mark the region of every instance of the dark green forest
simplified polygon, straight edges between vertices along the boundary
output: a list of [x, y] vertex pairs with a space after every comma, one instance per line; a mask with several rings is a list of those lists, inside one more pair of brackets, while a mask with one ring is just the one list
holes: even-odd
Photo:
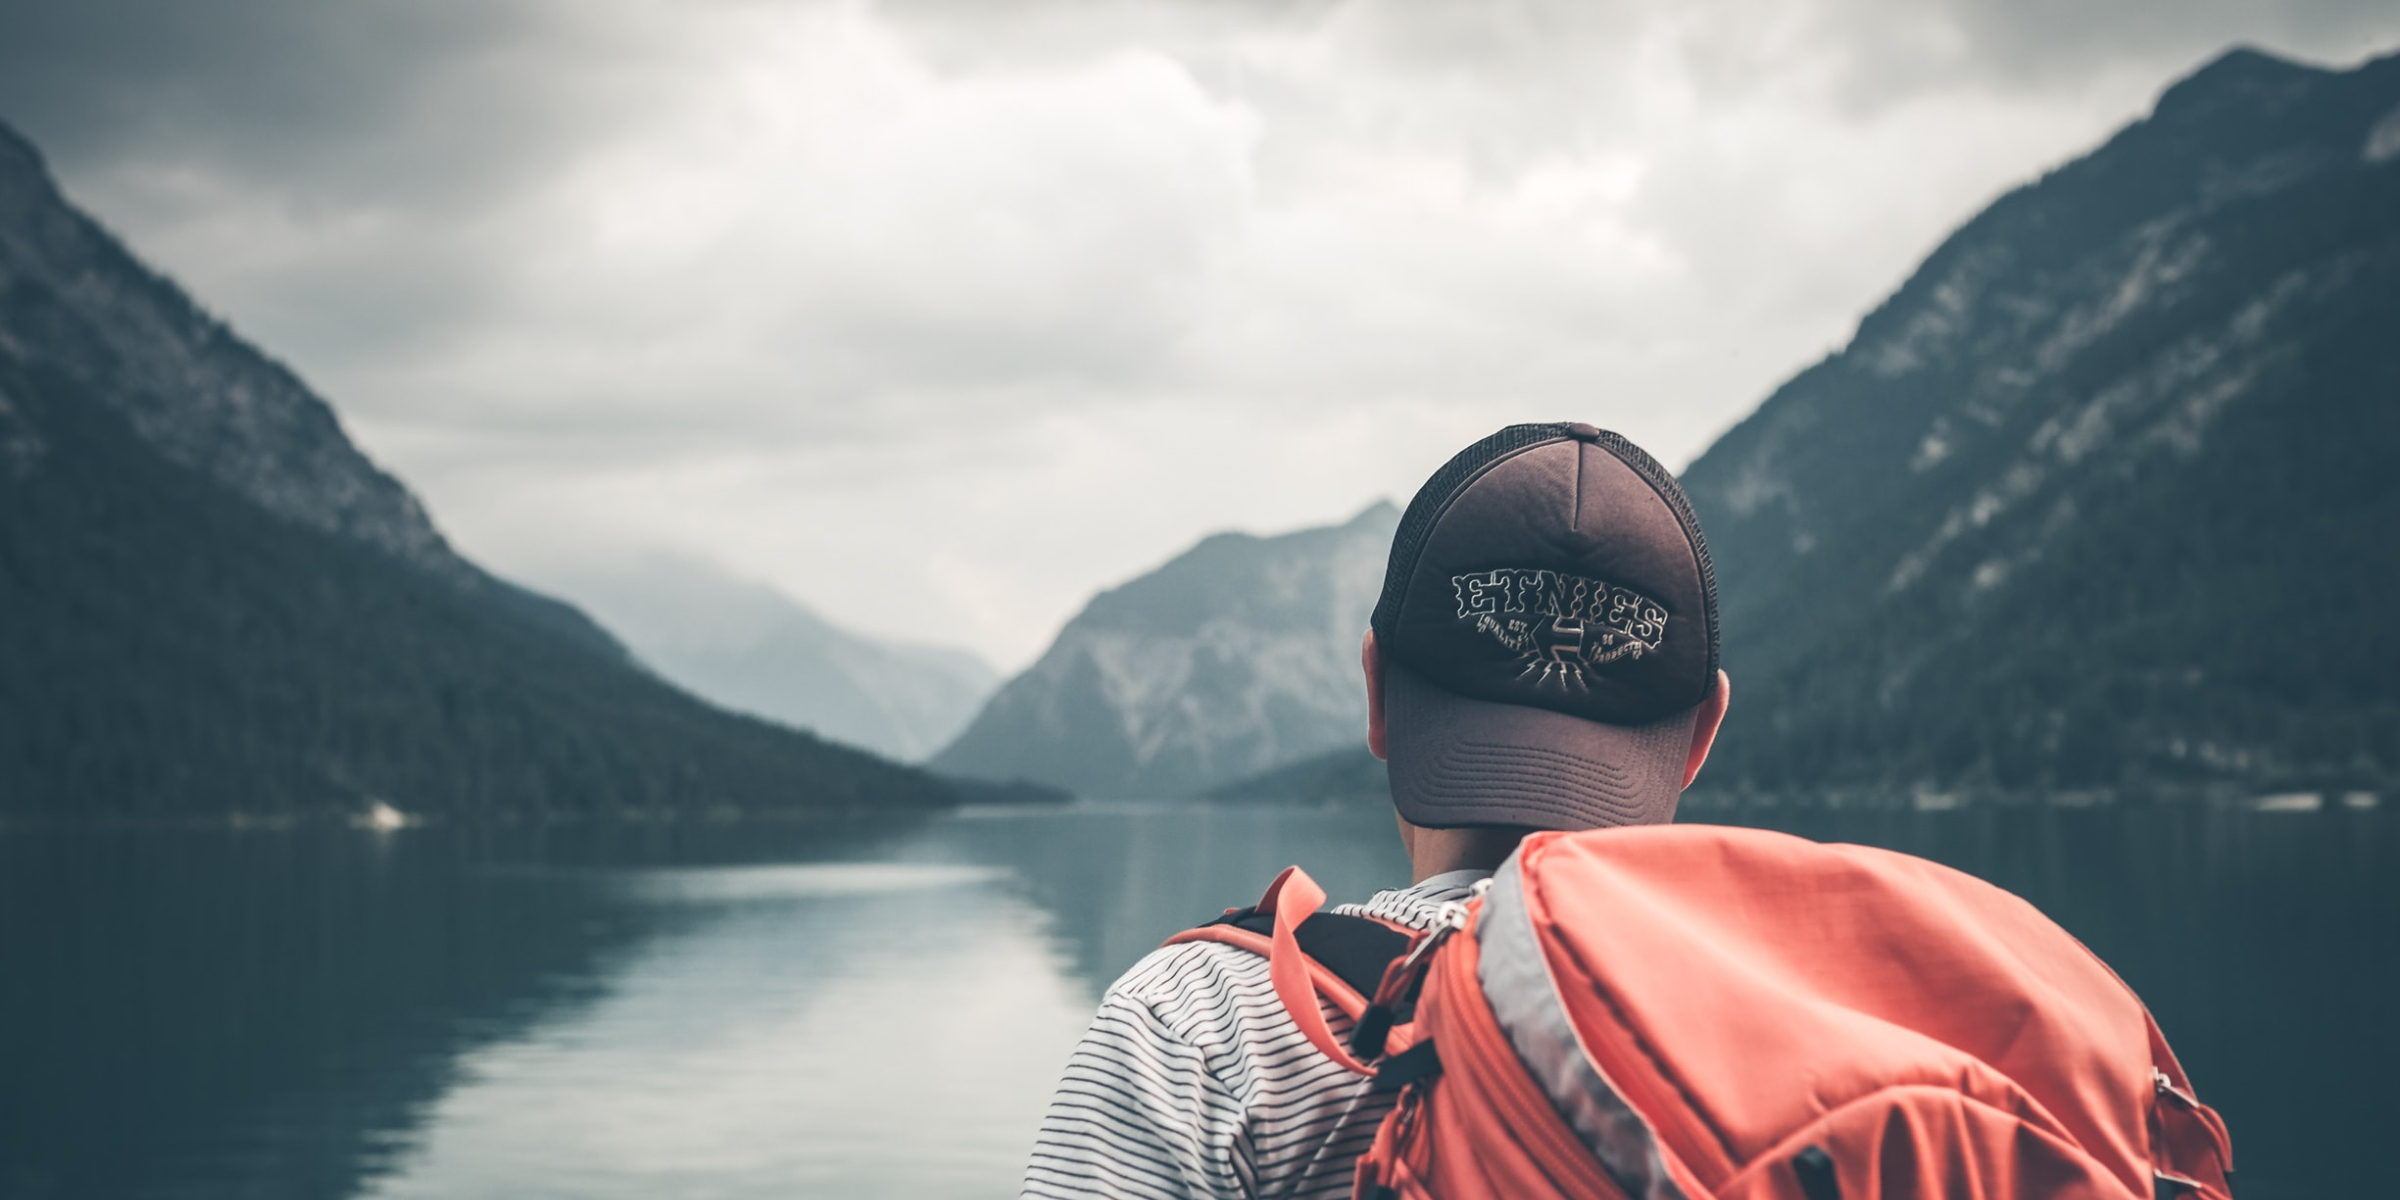
[[951, 789], [928, 775], [788, 729], [710, 708], [550, 623], [486, 601], [357, 542], [280, 521], [193, 471], [161, 459], [76, 379], [0, 360], [0, 497], [0, 820], [352, 814], [377, 799], [414, 814], [535, 817], [672, 812], [821, 813], [920, 809], [953, 801]]

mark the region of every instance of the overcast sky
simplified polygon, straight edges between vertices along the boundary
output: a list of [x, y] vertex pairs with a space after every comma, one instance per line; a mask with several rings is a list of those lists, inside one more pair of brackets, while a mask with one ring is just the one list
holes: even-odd
[[1022, 666], [1086, 598], [1221, 528], [1276, 531], [1344, 518], [1380, 496], [1401, 501], [1459, 445], [1512, 420], [1581, 419], [1621, 430], [1681, 466], [1795, 369], [1829, 351], [1938, 239], [1991, 199], [2141, 115], [2159, 89], [2235, 41], [2341, 66], [2400, 46], [2400, 7], [2385, 0], [1586, 0], [1555, 3], [1069, 2], [750, 3], [739, 0], [385, 0], [0, 0], [0, 115], [43, 146], [72, 196], [328, 397], [365, 449], [419, 491], [456, 544], [491, 568], [608, 610], [608, 578], [668, 554], [762, 581], [860, 631], [969, 646], [1000, 667]]

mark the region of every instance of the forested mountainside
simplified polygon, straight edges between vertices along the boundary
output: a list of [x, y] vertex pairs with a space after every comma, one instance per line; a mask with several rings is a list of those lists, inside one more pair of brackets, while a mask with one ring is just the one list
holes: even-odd
[[2167, 90], [2153, 112], [2089, 154], [2003, 197], [1944, 242], [1837, 354], [1797, 375], [1684, 473], [1714, 552], [1735, 703], [1707, 777], [1719, 789], [2250, 790], [2388, 788], [2400, 779], [2400, 636], [2392, 616], [2400, 572], [2400, 121], [2400, 56], [2333, 72], [2235, 50]]
[[1036, 664], [1003, 686], [958, 738], [931, 760], [936, 769], [972, 778], [1025, 779], [1104, 799], [1186, 795], [1341, 746], [1363, 742], [1365, 714], [1358, 647], [1379, 590], [1398, 512], [1381, 502], [1344, 524], [1271, 537], [1232, 533], [1212, 536], [1151, 573], [1096, 596], [1060, 633]]
[[594, 612], [643, 661], [671, 681], [727, 709], [761, 716], [903, 761], [922, 761], [955, 737], [1001, 683], [997, 672], [965, 649], [882, 640], [844, 629], [768, 586], [726, 576], [701, 563], [647, 557], [561, 589], [586, 600]]
[[499, 581], [451, 551], [413, 496], [348, 442], [330, 408], [287, 370], [241, 340], [63, 199], [31, 144], [0, 126], [0, 820], [355, 812], [378, 799], [412, 812], [537, 814], [712, 808], [831, 810], [947, 804], [953, 792], [932, 777], [763, 722], [718, 711], [649, 676], [574, 608]]

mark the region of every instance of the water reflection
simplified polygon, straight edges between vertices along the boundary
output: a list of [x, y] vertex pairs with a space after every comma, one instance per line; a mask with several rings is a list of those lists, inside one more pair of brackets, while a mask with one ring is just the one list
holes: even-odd
[[[913, 827], [826, 829], [685, 826], [461, 832], [9, 836], [0, 843], [0, 1197], [121, 1197], [1008, 1195], [1056, 1069], [1101, 987], [1167, 933], [1250, 898], [1286, 862], [1303, 861], [1336, 897], [1359, 897], [1406, 876], [1387, 811], [1116, 809], [970, 814]], [[2389, 814], [2332, 810], [2284, 814], [2135, 809], [1877, 812], [1778, 809], [1693, 814], [1920, 852], [2016, 889], [2082, 937], [2148, 997], [2204, 1091], [2234, 1122], [2245, 1200], [2364, 1190], [2400, 1042], [2378, 1011], [2393, 982], [2400, 893], [2385, 880], [2400, 851]]]
[[[619, 959], [647, 939], [670, 937], [694, 915], [678, 907], [637, 903], [596, 877], [508, 869], [494, 864], [580, 865], [776, 856], [774, 846], [727, 832], [592, 828], [482, 834], [429, 830], [379, 836], [348, 831], [11, 834], [0, 838], [0, 1197], [76, 1199], [155, 1196], [336, 1197], [353, 1195], [407, 1151], [424, 1112], [457, 1084], [460, 1057], [475, 1047], [517, 1039], [604, 996]], [[804, 837], [812, 853], [872, 856], [893, 831], [856, 829]]]
[[1209, 919], [1227, 907], [1251, 904], [1283, 867], [1301, 862], [1335, 900], [1363, 899], [1379, 888], [1406, 885], [1409, 871], [1389, 811], [1357, 809], [1295, 811], [1251, 808], [1125, 806], [1062, 811], [968, 814], [938, 830], [917, 847], [920, 853], [955, 855], [1005, 868], [1012, 887], [1052, 917], [1054, 934], [1093, 1001], [1106, 984], [1172, 933]]
[[598, 960], [648, 927], [656, 915], [570, 890], [480, 877], [445, 858], [344, 834], [259, 836], [181, 834], [0, 837], [0, 1154], [0, 1189], [15, 1197], [110, 1197], [166, 1194], [348, 1195], [379, 1166], [417, 1111], [452, 1085], [454, 1057], [461, 1044], [514, 1037], [547, 1014], [589, 1000]]
[[1005, 1195], [1040, 1113], [1041, 1091], [1089, 1013], [1086, 996], [1063, 980], [1034, 910], [989, 886], [991, 872], [959, 867], [842, 865], [634, 874], [621, 890], [657, 902], [709, 909], [708, 917], [670, 939], [655, 939], [609, 973], [607, 997], [510, 1042], [482, 1048], [464, 1058], [461, 1083], [430, 1114], [421, 1148], [367, 1194], [392, 1197], [909, 1195], [940, 1197]]

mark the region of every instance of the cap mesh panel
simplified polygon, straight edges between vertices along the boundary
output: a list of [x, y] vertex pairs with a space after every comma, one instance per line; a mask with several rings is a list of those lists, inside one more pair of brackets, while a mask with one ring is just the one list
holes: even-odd
[[1602, 430], [1597, 442], [1627, 464], [1665, 500], [1690, 541], [1700, 579], [1708, 628], [1708, 647], [1706, 672], [1712, 681], [1719, 668], [1719, 642], [1717, 593], [1712, 564], [1704, 535], [1687, 495], [1673, 476], [1641, 448], [1615, 432]]

